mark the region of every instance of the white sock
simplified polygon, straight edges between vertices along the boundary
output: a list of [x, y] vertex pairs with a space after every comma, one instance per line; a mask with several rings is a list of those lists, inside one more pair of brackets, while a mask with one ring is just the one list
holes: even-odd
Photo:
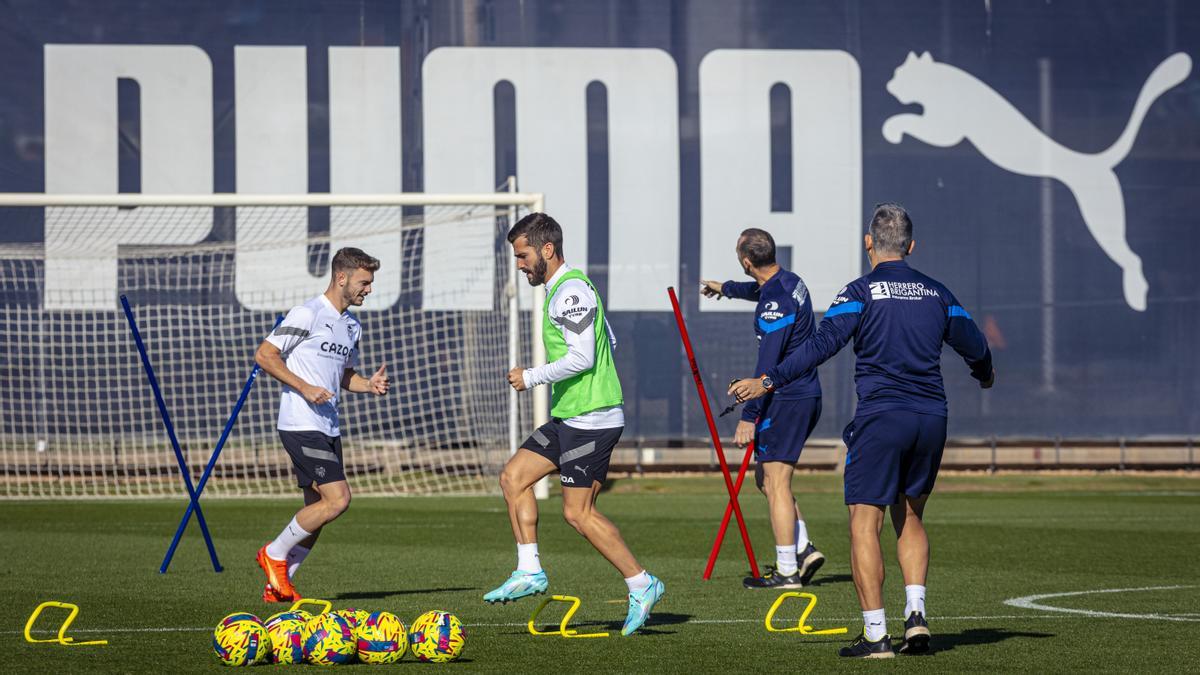
[[775, 547], [777, 556], [777, 568], [780, 575], [787, 576], [796, 573], [798, 568], [796, 557], [797, 548], [793, 545], [785, 546], [777, 546]]
[[881, 607], [880, 609], [867, 611], [863, 611], [864, 627], [864, 633], [868, 641], [874, 642], [883, 638], [887, 633], [886, 629], [885, 610]]
[[805, 521], [801, 519], [796, 521], [796, 551], [802, 551], [809, 545], [809, 539]]
[[923, 585], [905, 585], [905, 592], [906, 596], [905, 617], [907, 617], [914, 612], [918, 612], [925, 616], [925, 603], [926, 587]]
[[537, 542], [529, 544], [517, 544], [518, 562], [517, 570], [529, 573], [537, 573], [543, 571], [540, 561]]
[[267, 547], [266, 552], [268, 557], [274, 560], [281, 561], [287, 559], [288, 552], [302, 541], [312, 535], [298, 524], [295, 516], [291, 521], [276, 538]]
[[290, 550], [287, 555], [288, 569], [288, 576], [289, 580], [293, 578], [298, 568], [308, 555], [311, 549], [298, 545]]
[[644, 590], [649, 587], [651, 583], [651, 579], [647, 572], [644, 570], [638, 574], [625, 579], [629, 592], [632, 593]]

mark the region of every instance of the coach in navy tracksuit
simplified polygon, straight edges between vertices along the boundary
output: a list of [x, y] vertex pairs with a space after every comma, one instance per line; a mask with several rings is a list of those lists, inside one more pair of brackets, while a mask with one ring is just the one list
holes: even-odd
[[941, 347], [945, 341], [964, 359], [983, 388], [989, 388], [995, 379], [988, 342], [947, 287], [909, 267], [903, 258], [913, 251], [912, 224], [903, 208], [892, 203], [877, 206], [864, 241], [873, 270], [844, 288], [829, 308], [814, 336], [761, 378], [741, 380], [729, 388], [741, 400], [756, 398], [807, 374], [854, 339], [858, 404], [854, 419], [843, 434], [848, 449], [844, 479], [845, 501], [849, 505], [853, 577], [864, 614], [864, 633], [840, 653], [844, 656], [883, 658], [893, 656], [886, 628], [882, 599], [883, 565], [878, 538], [885, 505], [892, 505], [892, 521], [898, 536], [897, 553], [906, 583], [905, 636], [900, 653], [926, 651], [930, 633], [924, 617], [925, 583], [929, 555], [928, 540], [921, 520], [925, 503], [934, 486], [945, 442], [947, 406], [940, 369]]
[[[747, 577], [743, 583], [746, 588], [791, 589], [806, 586], [826, 559], [809, 539], [806, 525], [792, 493], [792, 476], [805, 442], [819, 420], [821, 409], [821, 391], [817, 371], [813, 370], [796, 378], [763, 399], [751, 401], [744, 407], [734, 438], [740, 448], [755, 441], [756, 484], [766, 497], [776, 546], [777, 568], [765, 577]], [[798, 275], [783, 269], [777, 264], [775, 243], [769, 232], [751, 227], [740, 234], [735, 251], [744, 272], [755, 281], [703, 282], [701, 291], [708, 297], [728, 297], [757, 301], [754, 328], [758, 343], [756, 373], [761, 374], [780, 363], [814, 333], [812, 305], [806, 286]]]

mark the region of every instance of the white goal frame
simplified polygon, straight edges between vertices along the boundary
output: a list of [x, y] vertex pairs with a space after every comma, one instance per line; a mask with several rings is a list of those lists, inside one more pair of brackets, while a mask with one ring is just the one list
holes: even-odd
[[[422, 193], [354, 194], [313, 193], [299, 194], [251, 194], [229, 193], [189, 194], [147, 194], [143, 193], [95, 194], [0, 193], [0, 207], [235, 207], [337, 207], [362, 206], [397, 207], [490, 205], [511, 207], [515, 217], [517, 207], [525, 206], [532, 212], [544, 211], [544, 194], [515, 192], [515, 181], [509, 179], [506, 184], [514, 191], [485, 193]], [[546, 363], [546, 352], [542, 337], [542, 313], [546, 290], [544, 285], [534, 286], [530, 322], [532, 364], [519, 364], [519, 320], [516, 268], [508, 271], [507, 296], [510, 323], [508, 351], [510, 368], [522, 365], [538, 366]], [[549, 385], [540, 385], [532, 389], [532, 420], [535, 428], [549, 422], [550, 394]], [[518, 392], [509, 390], [509, 454], [516, 452], [526, 430], [519, 428]], [[548, 480], [544, 479], [534, 487], [538, 499], [548, 497]]]

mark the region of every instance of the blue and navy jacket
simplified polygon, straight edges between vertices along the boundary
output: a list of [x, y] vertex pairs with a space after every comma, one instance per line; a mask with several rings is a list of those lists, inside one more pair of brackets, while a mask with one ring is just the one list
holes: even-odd
[[793, 351], [782, 363], [766, 372], [779, 387], [807, 377], [818, 365], [835, 355], [852, 337], [857, 358], [855, 380], [858, 399], [857, 416], [888, 410], [899, 410], [946, 416], [947, 406], [940, 366], [942, 343], [948, 343], [966, 362], [974, 378], [984, 382], [992, 373], [992, 358], [986, 339], [967, 312], [945, 286], [898, 260], [879, 263], [872, 272], [850, 283], [839, 294], [826, 313], [815, 335]]
[[[806, 286], [797, 274], [781, 269], [760, 287], [755, 281], [741, 282], [727, 281], [722, 286], [722, 294], [728, 297], [757, 301], [755, 320], [755, 331], [759, 345], [755, 374], [761, 375], [782, 362], [813, 334], [815, 325], [811, 301]], [[796, 377], [767, 396], [750, 402], [743, 408], [741, 420], [754, 422], [771, 399], [794, 400], [821, 397], [821, 391], [818, 377], [815, 369]]]

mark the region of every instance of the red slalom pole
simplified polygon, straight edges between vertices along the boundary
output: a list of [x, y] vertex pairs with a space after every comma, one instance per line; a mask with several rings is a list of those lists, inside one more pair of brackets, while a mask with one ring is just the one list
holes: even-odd
[[[751, 544], [737, 497], [738, 491], [735, 487], [729, 470], [697, 363], [675, 291], [673, 287], [668, 287], [668, 293], [672, 304], [681, 338], [684, 345], [715, 450], [718, 457], [730, 499], [729, 506], [731, 506], [736, 517], [753, 576], [758, 577], [759, 573]], [[715, 558], [710, 561], [704, 577], [705, 581], [710, 577]], [[748, 464], [748, 454], [743, 463], [744, 466]], [[718, 536], [723, 537], [724, 526]]]
[[[711, 577], [727, 528], [730, 519], [733, 512], [733, 506], [734, 500], [732, 500], [727, 504], [718, 534], [711, 551], [705, 570], [703, 578], [707, 580]], [[738, 496], [748, 468], [749, 460], [753, 453], [754, 446], [753, 442], [748, 445], [739, 470], [738, 477], [734, 485], [734, 491]]]

